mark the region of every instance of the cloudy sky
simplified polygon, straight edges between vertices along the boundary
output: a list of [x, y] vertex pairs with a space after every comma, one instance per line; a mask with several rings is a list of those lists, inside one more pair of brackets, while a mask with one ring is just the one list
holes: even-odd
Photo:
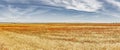
[[92, 22], [113, 23], [120, 22], [120, 0], [0, 0], [0, 22]]

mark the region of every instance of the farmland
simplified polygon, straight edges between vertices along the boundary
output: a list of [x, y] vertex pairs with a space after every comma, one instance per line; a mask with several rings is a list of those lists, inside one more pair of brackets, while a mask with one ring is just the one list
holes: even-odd
[[0, 50], [119, 50], [120, 48], [120, 24], [110, 24], [100, 23], [102, 24], [96, 23], [97, 24], [91, 23], [92, 24], [88, 23], [80, 23], [82, 24], [76, 23], [51, 23], [45, 24], [47, 23], [39, 24], [17, 24], [13, 23], [15, 24], [0, 24]]

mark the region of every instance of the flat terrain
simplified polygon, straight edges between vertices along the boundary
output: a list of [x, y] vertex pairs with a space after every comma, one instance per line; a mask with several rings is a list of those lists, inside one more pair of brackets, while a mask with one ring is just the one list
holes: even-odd
[[97, 24], [98, 23], [94, 24], [81, 24], [83, 23], [79, 24], [75, 23], [67, 24], [62, 24], [64, 23], [59, 24], [55, 23], [57, 24], [52, 23], [54, 24], [47, 23], [49, 24], [0, 24], [0, 50], [120, 50], [120, 24], [103, 24], [105, 23]]

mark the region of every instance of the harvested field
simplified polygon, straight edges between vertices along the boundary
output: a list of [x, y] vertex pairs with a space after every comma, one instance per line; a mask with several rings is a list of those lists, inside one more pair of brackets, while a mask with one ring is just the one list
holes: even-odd
[[69, 23], [68, 24], [62, 23], [50, 23], [46, 24], [0, 24], [0, 50], [119, 50], [120, 48], [120, 24], [104, 24], [106, 23], [96, 24], [98, 23], [94, 24], [86, 23], [87, 24]]

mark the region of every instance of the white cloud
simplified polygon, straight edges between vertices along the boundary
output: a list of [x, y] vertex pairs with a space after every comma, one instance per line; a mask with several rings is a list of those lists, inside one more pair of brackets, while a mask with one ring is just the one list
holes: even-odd
[[21, 18], [25, 18], [29, 17], [30, 12], [31, 13], [34, 13], [34, 11], [36, 8], [37, 7], [32, 7], [24, 8], [14, 7], [13, 5], [9, 5], [5, 7], [2, 7], [1, 11], [0, 9], [0, 18], [3, 18], [15, 20]]
[[97, 0], [42, 0], [43, 3], [51, 6], [62, 7], [67, 9], [71, 9], [81, 11], [94, 12], [95, 12], [100, 9], [102, 8], [102, 3]]
[[106, 0], [107, 2], [113, 4], [113, 5], [118, 7], [120, 10], [120, 2], [119, 2], [115, 0]]
[[3, 0], [9, 3], [30, 3], [28, 1], [30, 0]]
[[[20, 22], [32, 21], [35, 18], [36, 19], [36, 17], [40, 17], [41, 16], [40, 14], [47, 12], [48, 10], [42, 10], [41, 9], [39, 10], [39, 9], [37, 9], [38, 8], [38, 6], [29, 6], [25, 8], [17, 7], [13, 5], [4, 6], [4, 7], [0, 8], [0, 21], [3, 21], [4, 23], [6, 20], [7, 22], [19, 22], [20, 21]], [[36, 9], [37, 9], [37, 10]], [[38, 20], [38, 19], [37, 19]]]
[[41, 4], [39, 3], [43, 2], [43, 4], [50, 5], [51, 6], [62, 7], [66, 9], [69, 9], [81, 11], [94, 12], [95, 12], [100, 9], [102, 8], [102, 3], [100, 1], [96, 0], [5, 0], [6, 2], [11, 3], [22, 3], [29, 4], [33, 2], [37, 2], [34, 4]]

